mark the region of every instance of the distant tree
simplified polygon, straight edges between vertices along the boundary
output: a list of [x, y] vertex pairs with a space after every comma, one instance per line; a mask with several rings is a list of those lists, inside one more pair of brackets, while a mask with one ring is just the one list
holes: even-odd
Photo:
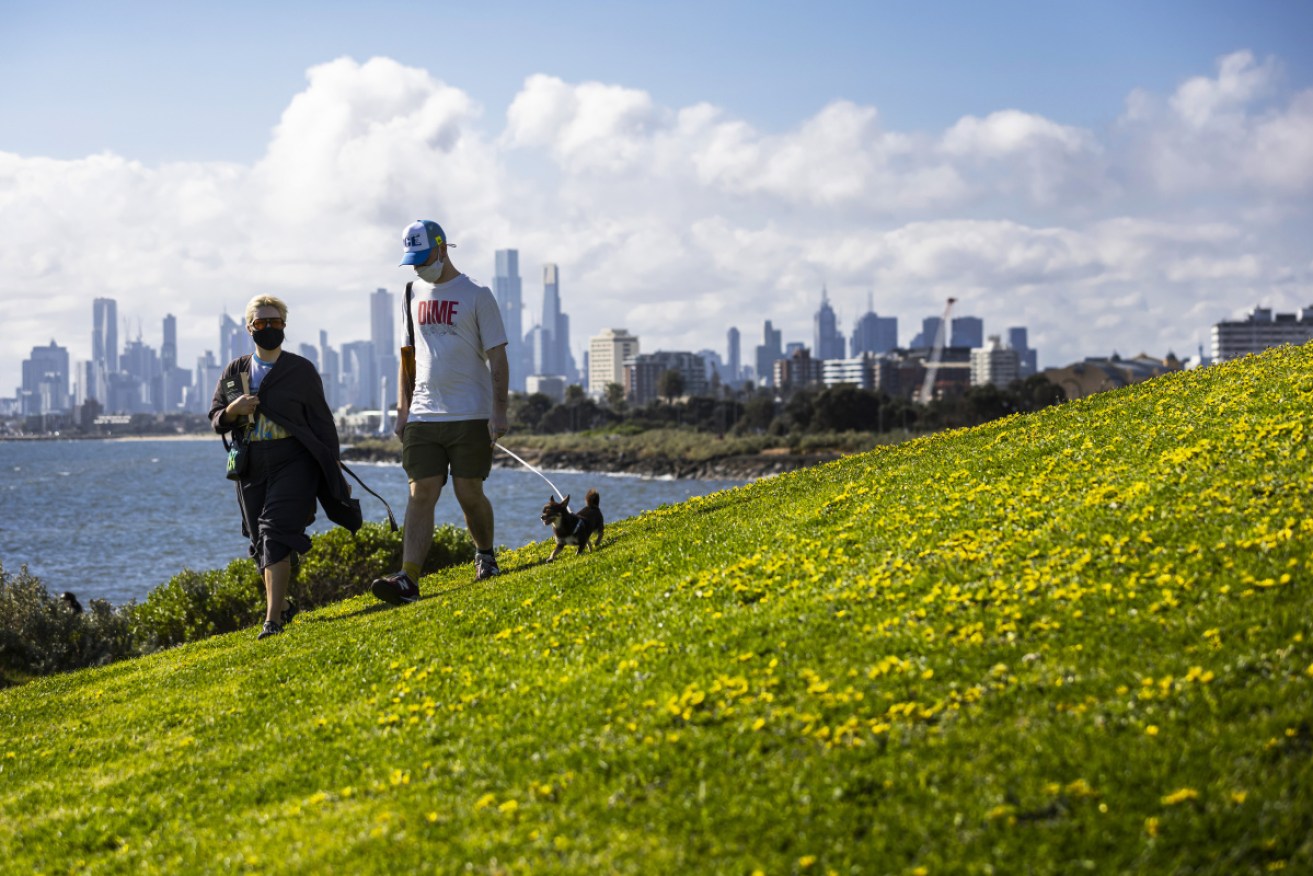
[[571, 384], [566, 388], [564, 397], [565, 403], [570, 404], [578, 403], [583, 401], [588, 397], [582, 386], [578, 384]]
[[685, 386], [685, 379], [681, 372], [674, 370], [666, 370], [661, 373], [658, 383], [658, 392], [671, 404], [684, 393]]
[[539, 431], [543, 417], [553, 406], [552, 400], [544, 394], [540, 393], [527, 394], [515, 393], [511, 397], [508, 407], [508, 418], [515, 427], [532, 433]]
[[742, 413], [733, 429], [734, 434], [761, 434], [766, 432], [775, 418], [775, 402], [769, 395], [753, 395], [742, 407]]
[[1021, 411], [1036, 411], [1048, 406], [1059, 404], [1066, 401], [1066, 394], [1062, 387], [1052, 382], [1042, 375], [1036, 374], [1010, 384], [1009, 390], [1017, 399], [1017, 409]]
[[623, 385], [612, 382], [605, 385], [603, 394], [607, 407], [616, 412], [621, 413], [625, 410], [626, 404], [626, 394]]
[[864, 431], [875, 431], [878, 426], [879, 400], [875, 394], [849, 384], [826, 388], [814, 400], [814, 414], [811, 424], [811, 431], [819, 432]]

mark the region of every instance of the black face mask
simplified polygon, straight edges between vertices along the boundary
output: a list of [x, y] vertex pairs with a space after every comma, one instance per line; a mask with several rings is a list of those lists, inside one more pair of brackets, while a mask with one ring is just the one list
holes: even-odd
[[266, 350], [275, 350], [280, 348], [284, 341], [284, 330], [280, 328], [267, 327], [252, 331], [252, 338], [259, 347]]

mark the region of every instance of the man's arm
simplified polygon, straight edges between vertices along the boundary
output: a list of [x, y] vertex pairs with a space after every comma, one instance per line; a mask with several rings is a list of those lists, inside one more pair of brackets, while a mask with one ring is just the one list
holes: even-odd
[[415, 374], [414, 347], [401, 347], [398, 377], [398, 402], [394, 428], [395, 435], [401, 436], [407, 423], [409, 410], [413, 396]]
[[486, 351], [492, 378], [493, 394], [493, 410], [489, 425], [490, 440], [494, 443], [508, 431], [508, 403], [509, 369], [506, 353], [506, 345], [503, 344]]

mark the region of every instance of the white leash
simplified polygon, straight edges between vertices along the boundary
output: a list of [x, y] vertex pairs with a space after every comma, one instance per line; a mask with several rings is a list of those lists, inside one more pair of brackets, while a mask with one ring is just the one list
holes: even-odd
[[506, 448], [498, 442], [494, 442], [494, 446], [512, 457], [547, 482], [554, 492], [557, 497], [564, 503], [565, 497], [559, 490], [543, 473], [513, 452]]

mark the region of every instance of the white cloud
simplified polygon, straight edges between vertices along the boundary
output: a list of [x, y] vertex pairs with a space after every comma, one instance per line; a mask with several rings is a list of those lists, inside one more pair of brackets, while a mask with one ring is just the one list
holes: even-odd
[[641, 89], [531, 75], [508, 107], [488, 112], [459, 87], [386, 58], [335, 60], [309, 69], [304, 90], [292, 96], [263, 156], [255, 164], [183, 163], [148, 166], [110, 153], [67, 161], [0, 153], [0, 283], [7, 324], [0, 346], [0, 393], [8, 395], [32, 346], [57, 338], [77, 359], [88, 356], [92, 297], [116, 296], [133, 337], [140, 319], [145, 340], [157, 346], [162, 313], [178, 314], [183, 360], [215, 347], [217, 314], [237, 311], [254, 292], [276, 291], [292, 304], [291, 341], [313, 340], [321, 327], [335, 344], [367, 335], [367, 294], [381, 285], [398, 292], [410, 273], [395, 266], [401, 228], [420, 215], [439, 219], [457, 243], [456, 265], [490, 283], [494, 248], [518, 247], [528, 307], [537, 312], [542, 262], [559, 263], [576, 350], [604, 326], [623, 326], [640, 334], [644, 349], [723, 349], [726, 328], [738, 325], [748, 359], [768, 318], [791, 339], [811, 343], [812, 317], [824, 283], [847, 331], [873, 292], [878, 312], [899, 316], [904, 341], [952, 295], [963, 313], [983, 317], [988, 334], [1026, 324], [1044, 362], [1056, 363], [1112, 350], [1189, 351], [1210, 322], [1259, 302], [1288, 309], [1313, 303], [1313, 268], [1306, 255], [1313, 170], [1313, 90], [1283, 91], [1278, 64], [1239, 53], [1221, 59], [1213, 75], [1189, 79], [1171, 94], [1132, 93], [1122, 120], [1109, 132], [1081, 129], [1014, 108], [963, 118], [942, 132], [889, 131], [876, 108], [836, 100], [784, 131], [762, 131], [722, 106], [662, 107]]

